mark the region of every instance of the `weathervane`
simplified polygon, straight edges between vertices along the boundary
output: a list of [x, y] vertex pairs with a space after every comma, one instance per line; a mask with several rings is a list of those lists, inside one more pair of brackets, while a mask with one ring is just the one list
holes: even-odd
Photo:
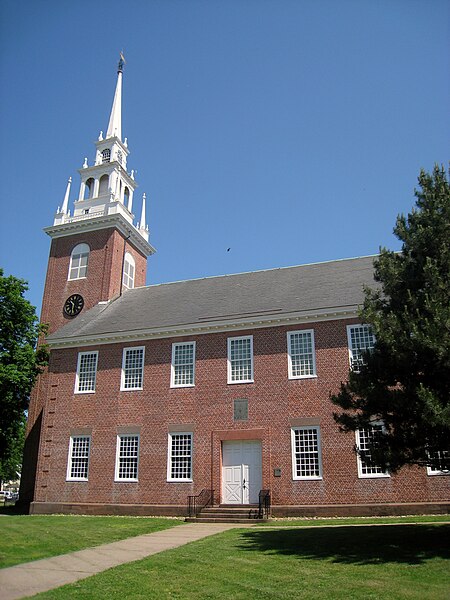
[[122, 73], [123, 71], [124, 64], [126, 64], [126, 61], [122, 50], [120, 53], [120, 58], [118, 64], [118, 73]]

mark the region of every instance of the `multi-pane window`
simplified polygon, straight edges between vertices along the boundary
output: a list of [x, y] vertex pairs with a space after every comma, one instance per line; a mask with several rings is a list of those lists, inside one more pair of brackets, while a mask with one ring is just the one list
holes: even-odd
[[133, 256], [128, 252], [125, 255], [124, 263], [123, 278], [123, 284], [125, 288], [130, 289], [134, 288], [135, 274], [135, 261]]
[[430, 457], [432, 464], [427, 467], [427, 475], [450, 475], [450, 470], [443, 468], [443, 464], [444, 460], [447, 465], [449, 461], [449, 451], [446, 450], [442, 451], [438, 451], [430, 453]]
[[374, 348], [375, 339], [370, 327], [367, 325], [355, 325], [353, 326], [348, 326], [347, 329], [349, 352], [351, 369], [358, 372], [364, 363], [364, 354]]
[[228, 383], [236, 383], [253, 382], [253, 336], [246, 336], [244, 337], [228, 338]]
[[134, 481], [138, 480], [139, 439], [139, 434], [122, 434], [117, 436], [116, 463], [115, 480], [126, 481]]
[[70, 441], [67, 472], [67, 480], [78, 481], [87, 481], [88, 478], [90, 447], [90, 436], [82, 435], [75, 435], [70, 437]]
[[192, 433], [169, 433], [168, 464], [168, 481], [192, 481], [192, 445], [193, 437]]
[[87, 273], [90, 249], [88, 245], [84, 243], [76, 245], [71, 254], [68, 280], [74, 280], [87, 277]]
[[385, 477], [390, 475], [371, 459], [370, 446], [376, 444], [377, 437], [383, 432], [383, 424], [374, 424], [367, 428], [360, 429], [356, 431], [356, 446], [359, 451], [363, 452], [363, 455], [357, 453], [358, 475], [361, 478]]
[[121, 390], [138, 390], [142, 389], [143, 383], [144, 351], [145, 347], [133, 347], [131, 348], [125, 348], [123, 352], [122, 374], [121, 381]]
[[98, 351], [92, 352], [80, 352], [78, 355], [78, 359], [76, 380], [75, 387], [75, 393], [90, 393], [95, 392], [96, 377], [98, 356]]
[[293, 427], [291, 433], [293, 472], [293, 479], [322, 479], [321, 459], [320, 430], [318, 426]]
[[172, 348], [171, 385], [171, 387], [185, 387], [194, 385], [195, 357], [195, 342], [186, 342], [184, 343], [173, 343]]
[[298, 331], [288, 332], [288, 353], [289, 379], [315, 377], [316, 376], [315, 359], [314, 336], [313, 330], [304, 330]]
[[105, 163], [110, 162], [111, 154], [111, 153], [110, 149], [106, 149], [101, 152], [102, 159], [102, 163]]

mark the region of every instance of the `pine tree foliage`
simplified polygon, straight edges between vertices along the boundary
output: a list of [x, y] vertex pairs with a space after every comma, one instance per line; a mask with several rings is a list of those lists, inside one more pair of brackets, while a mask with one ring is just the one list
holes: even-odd
[[21, 456], [20, 441], [23, 437], [23, 431], [25, 415], [29, 402], [29, 397], [37, 376], [47, 363], [48, 351], [44, 345], [37, 346], [39, 335], [46, 329], [37, 323], [35, 308], [23, 297], [27, 287], [26, 282], [11, 276], [5, 277], [0, 268], [0, 473], [4, 476], [16, 471], [15, 463]]
[[334, 415], [342, 430], [349, 431], [365, 428], [376, 422], [384, 423], [384, 433], [376, 439], [370, 450], [373, 462], [394, 472], [404, 465], [426, 465], [442, 471], [450, 470], [450, 188], [446, 170], [436, 165], [431, 175], [422, 170], [418, 179], [420, 188], [415, 190], [416, 206], [408, 216], [399, 215], [394, 230], [395, 235], [402, 241], [402, 250], [398, 253], [383, 249], [375, 262], [375, 280], [380, 284], [378, 288], [365, 290], [365, 300], [360, 314], [361, 320], [371, 326], [376, 340], [374, 350], [365, 355], [365, 363], [359, 372], [350, 371], [348, 380], [331, 399], [343, 411]]

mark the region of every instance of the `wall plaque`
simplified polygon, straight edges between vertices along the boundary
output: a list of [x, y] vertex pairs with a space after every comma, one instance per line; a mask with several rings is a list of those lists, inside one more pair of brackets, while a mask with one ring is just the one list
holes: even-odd
[[248, 399], [234, 399], [234, 420], [248, 420]]

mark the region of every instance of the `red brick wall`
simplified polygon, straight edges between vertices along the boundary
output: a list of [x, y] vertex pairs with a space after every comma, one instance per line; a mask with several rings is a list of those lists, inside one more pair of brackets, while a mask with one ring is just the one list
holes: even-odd
[[[51, 245], [41, 313], [41, 322], [49, 324], [49, 334], [55, 331], [71, 320], [63, 314], [64, 301], [72, 294], [79, 293], [84, 297], [84, 312], [98, 303], [112, 298], [120, 293], [121, 279], [124, 249], [132, 254], [135, 260], [135, 287], [144, 286], [146, 282], [146, 273], [147, 259], [114, 228], [111, 228], [53, 239]], [[33, 430], [49, 397], [49, 377], [46, 372], [39, 377], [31, 396], [27, 427], [27, 437]], [[22, 473], [21, 496], [25, 501], [30, 501], [35, 483], [34, 456], [37, 452], [37, 438], [36, 433], [31, 441], [31, 436], [25, 453]], [[81, 243], [88, 243], [90, 250], [87, 278], [69, 281], [68, 276], [71, 253], [74, 247]]]
[[[74, 293], [82, 294], [85, 302], [84, 311], [94, 306], [100, 301], [105, 301], [112, 298], [120, 293], [121, 274], [125, 241], [123, 235], [112, 228], [52, 239], [42, 307], [41, 321], [50, 325], [49, 333], [54, 332], [70, 320], [63, 314], [63, 305], [67, 297]], [[89, 260], [87, 278], [69, 281], [68, 276], [71, 253], [74, 247], [81, 243], [87, 243], [91, 249]], [[127, 241], [126, 250], [132, 254], [136, 262], [135, 285], [137, 287], [145, 285], [146, 275], [146, 257]]]
[[[341, 435], [333, 419], [329, 394], [338, 390], [340, 382], [346, 379], [348, 368], [346, 325], [352, 321], [332, 321], [306, 325], [305, 329], [314, 328], [315, 336], [317, 379], [288, 380], [287, 343], [286, 332], [303, 328], [295, 326], [203, 335], [174, 339], [160, 339], [142, 343], [131, 343], [126, 346], [145, 345], [144, 391], [120, 392], [120, 380], [123, 344], [98, 346], [99, 356], [95, 394], [74, 394], [78, 349], [59, 350], [52, 353], [48, 399], [43, 426], [39, 469], [35, 501], [54, 503], [147, 504], [168, 504], [184, 506], [188, 495], [199, 493], [202, 488], [214, 488], [219, 502], [221, 482], [221, 441], [225, 439], [260, 439], [262, 443], [263, 488], [271, 488], [273, 503], [279, 505], [367, 504], [376, 503], [449, 501], [450, 477], [427, 476], [425, 469], [405, 469], [397, 475], [384, 479], [358, 479], [353, 434]], [[321, 430], [323, 479], [319, 481], [296, 481], [292, 477], [291, 440], [291, 421], [300, 418], [319, 418]], [[193, 424], [194, 444], [193, 483], [170, 483], [166, 481], [168, 435], [171, 425]], [[114, 482], [117, 427], [140, 427], [139, 481], [135, 483]], [[253, 334], [254, 350], [254, 383], [227, 385], [227, 337]], [[173, 341], [196, 341], [196, 387], [170, 389], [171, 345]], [[66, 475], [70, 430], [92, 430], [89, 482], [66, 482]], [[248, 421], [233, 421], [233, 399], [248, 398]], [[281, 468], [281, 477], [273, 477], [273, 468]]]

